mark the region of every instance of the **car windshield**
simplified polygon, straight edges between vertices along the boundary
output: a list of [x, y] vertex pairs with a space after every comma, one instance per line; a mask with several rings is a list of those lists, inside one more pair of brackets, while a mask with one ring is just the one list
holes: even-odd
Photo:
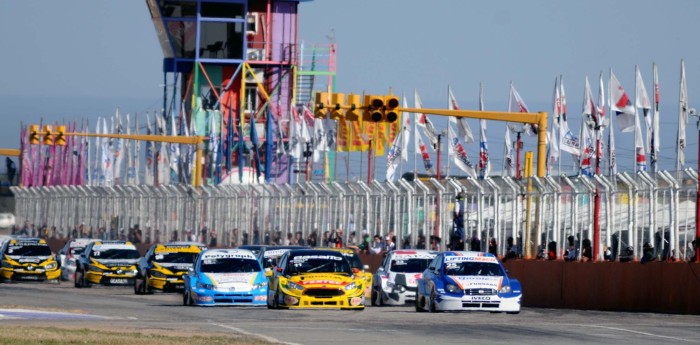
[[104, 260], [109, 259], [107, 260], [128, 259], [138, 259], [140, 256], [137, 250], [133, 249], [106, 249], [108, 250], [93, 251], [91, 257], [98, 259]]
[[6, 255], [19, 256], [49, 256], [52, 254], [50, 249], [48, 245], [40, 245], [9, 245], [7, 251]]
[[201, 272], [206, 273], [240, 273], [257, 272], [261, 271], [258, 261], [253, 259], [229, 258], [219, 258], [215, 259], [206, 259], [202, 260], [201, 268]]
[[412, 259], [400, 260], [392, 260], [391, 262], [390, 271], [398, 273], [419, 273], [424, 271], [428, 266], [432, 259], [417, 259]]
[[495, 263], [473, 262], [463, 262], [449, 262], [445, 264], [445, 275], [468, 276], [504, 276], [503, 272], [499, 264]]
[[85, 249], [85, 247], [71, 247], [70, 250], [70, 254], [74, 256], [77, 256], [83, 253]]
[[198, 253], [182, 252], [167, 252], [165, 253], [156, 253], [154, 261], [160, 263], [168, 263], [189, 264], [193, 264], [196, 260], [199, 254]]
[[352, 275], [352, 271], [347, 260], [340, 255], [298, 255], [290, 258], [289, 261], [288, 270], [290, 274], [313, 273], [343, 273], [348, 275]]
[[351, 268], [357, 268], [361, 270], [363, 269], [363, 265], [358, 255], [356, 254], [351, 254], [353, 255], [345, 256], [348, 261], [349, 261]]

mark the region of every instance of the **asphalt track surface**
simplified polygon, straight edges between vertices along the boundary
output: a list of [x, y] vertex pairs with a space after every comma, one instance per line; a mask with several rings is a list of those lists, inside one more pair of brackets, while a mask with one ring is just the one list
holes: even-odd
[[269, 310], [265, 308], [239, 307], [184, 307], [181, 294], [159, 294], [139, 296], [133, 294], [133, 288], [101, 287], [77, 289], [65, 282], [59, 285], [14, 283], [0, 285], [0, 328], [15, 325], [57, 326], [119, 329], [156, 329], [200, 333], [239, 333], [259, 336], [269, 341], [296, 344], [492, 344], [700, 344], [700, 315], [674, 315], [524, 308], [519, 315], [480, 313], [416, 313], [413, 307], [368, 307], [363, 311], [317, 310]]

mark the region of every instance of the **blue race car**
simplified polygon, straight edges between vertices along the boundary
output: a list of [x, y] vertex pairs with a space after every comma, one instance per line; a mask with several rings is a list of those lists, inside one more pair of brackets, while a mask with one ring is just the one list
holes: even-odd
[[518, 314], [521, 308], [522, 290], [521, 285], [518, 280], [508, 277], [505, 269], [494, 255], [488, 253], [463, 251], [461, 252], [443, 252], [435, 257], [424, 272], [422, 278], [418, 283], [418, 289], [415, 304], [416, 311], [420, 312], [427, 310], [431, 312], [442, 311], [477, 311], [506, 312], [510, 314]]
[[263, 306], [267, 304], [268, 282], [261, 265], [251, 251], [238, 249], [211, 249], [202, 252], [196, 262], [193, 271], [184, 277], [183, 305], [192, 305], [209, 306], [218, 305], [244, 305]]

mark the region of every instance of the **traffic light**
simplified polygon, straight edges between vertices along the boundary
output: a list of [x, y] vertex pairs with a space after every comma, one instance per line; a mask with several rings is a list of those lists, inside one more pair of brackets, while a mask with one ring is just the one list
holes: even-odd
[[400, 115], [399, 104], [400, 106], [399, 98], [393, 95], [385, 96], [385, 104], [384, 121], [391, 123], [397, 121]]
[[345, 112], [345, 119], [351, 121], [359, 121], [361, 113], [360, 112], [361, 103], [361, 99], [360, 95], [350, 94], [347, 97], [347, 105], [351, 108]]
[[65, 146], [66, 144], [66, 139], [65, 135], [66, 127], [62, 125], [57, 127], [56, 137], [55, 140], [55, 144], [59, 146]]
[[44, 126], [42, 131], [43, 137], [43, 141], [44, 145], [53, 145], [53, 138], [51, 128], [51, 126], [45, 125]]
[[39, 126], [37, 125], [30, 125], [29, 128], [29, 143], [33, 145], [35, 145], [39, 144]]
[[340, 120], [344, 118], [344, 110], [341, 108], [345, 106], [345, 97], [344, 93], [332, 93], [331, 96], [331, 103], [329, 107], [331, 108], [331, 113], [330, 118], [334, 120]]
[[316, 118], [325, 119], [327, 114], [326, 103], [328, 100], [328, 93], [326, 92], [317, 92], [315, 98], [315, 102], [314, 117]]
[[376, 95], [365, 95], [364, 103], [363, 105], [366, 109], [363, 115], [363, 121], [367, 121], [378, 122], [382, 121], [383, 117], [384, 107], [384, 96]]

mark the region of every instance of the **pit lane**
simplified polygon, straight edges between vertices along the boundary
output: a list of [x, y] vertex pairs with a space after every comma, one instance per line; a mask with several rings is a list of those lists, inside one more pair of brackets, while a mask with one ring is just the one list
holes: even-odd
[[413, 307], [368, 307], [363, 311], [315, 310], [269, 310], [265, 308], [239, 307], [183, 307], [180, 294], [133, 295], [133, 288], [115, 287], [95, 287], [87, 289], [76, 289], [69, 282], [59, 285], [15, 283], [0, 285], [0, 309], [11, 305], [17, 308], [55, 311], [70, 310], [81, 314], [98, 316], [93, 318], [70, 318], [42, 317], [40, 312], [30, 313], [32, 317], [0, 317], [0, 323], [4, 326], [15, 324], [44, 326], [48, 325], [110, 328], [116, 330], [126, 328], [175, 330], [179, 332], [198, 332], [254, 334], [266, 340], [300, 344], [361, 343], [368, 344], [418, 344], [422, 343], [439, 344], [550, 344], [573, 343], [618, 344], [656, 344], [663, 343], [686, 344], [700, 344], [700, 316], [631, 313], [524, 308], [519, 315], [480, 313], [416, 313]]

